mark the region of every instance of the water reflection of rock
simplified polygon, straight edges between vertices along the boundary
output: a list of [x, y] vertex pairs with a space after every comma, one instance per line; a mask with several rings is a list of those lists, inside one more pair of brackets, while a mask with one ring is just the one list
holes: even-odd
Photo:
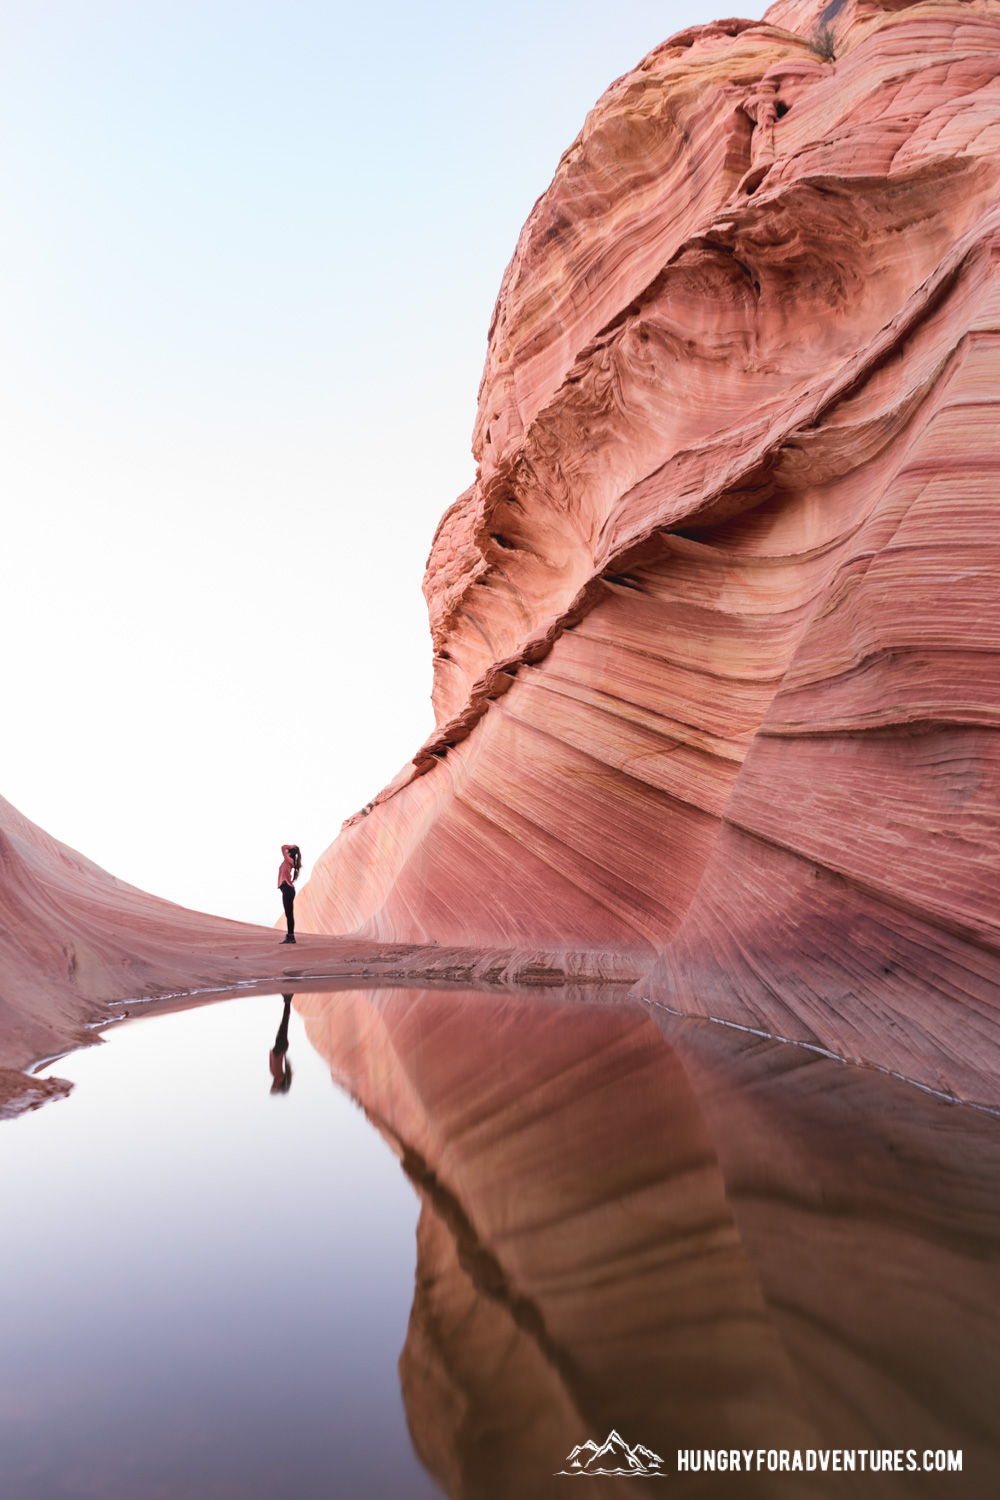
[[819, 1414], [825, 1440], [844, 1446], [964, 1447], [964, 1477], [915, 1478], [915, 1493], [1000, 1494], [1000, 1422], [996, 1402], [1000, 1370], [1000, 1121], [982, 1112], [944, 1102], [891, 1077], [711, 1024], [694, 1025], [664, 1015], [662, 1028], [682, 1059], [715, 1143], [737, 1227], [811, 1410]]
[[[445, 1491], [453, 1497], [523, 1497], [563, 1492], [553, 1474], [573, 1445], [614, 1428], [661, 1453], [684, 1493], [714, 1493], [723, 1477], [683, 1480], [674, 1472], [677, 1447], [964, 1447], [965, 1475], [840, 1480], [856, 1494], [995, 1494], [999, 1424], [991, 1405], [1000, 1369], [997, 1175], [1000, 1127], [990, 1118], [941, 1104], [903, 1084], [702, 1023], [662, 1021], [667, 1041], [644, 1008], [425, 991], [383, 990], [297, 997], [311, 1040], [397, 1150], [422, 1199], [414, 1305], [399, 1371], [414, 1445]], [[814, 1476], [763, 1476], [739, 1479], [740, 1494], [819, 1494]], [[627, 1481], [590, 1481], [587, 1493], [616, 1493]]]

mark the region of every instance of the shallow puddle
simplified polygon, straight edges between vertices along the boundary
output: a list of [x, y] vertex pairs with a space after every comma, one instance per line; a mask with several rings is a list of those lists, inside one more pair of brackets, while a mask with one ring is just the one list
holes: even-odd
[[[1000, 1492], [1000, 1122], [873, 1072], [703, 1022], [681, 1022], [632, 1002], [541, 994], [388, 989], [297, 994], [285, 1051], [274, 1046], [282, 998], [254, 996], [124, 1024], [105, 1046], [73, 1055], [50, 1070], [77, 1081], [71, 1097], [0, 1128], [0, 1188], [6, 1216], [0, 1283], [0, 1438], [4, 1500], [109, 1497], [461, 1497], [559, 1496], [614, 1432], [602, 1465], [643, 1469], [689, 1495], [992, 1496]], [[815, 1471], [770, 1472], [756, 1454], [814, 1455]], [[635, 1480], [589, 1474], [586, 1496], [632, 1494]], [[818, 1472], [834, 1450], [854, 1455], [849, 1473]], [[936, 1471], [933, 1456], [962, 1451], [962, 1472]], [[705, 1452], [727, 1455], [728, 1472], [704, 1472]]]

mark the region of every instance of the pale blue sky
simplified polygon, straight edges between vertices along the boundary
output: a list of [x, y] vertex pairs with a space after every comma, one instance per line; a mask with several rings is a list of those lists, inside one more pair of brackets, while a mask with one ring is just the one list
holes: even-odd
[[235, 916], [272, 920], [277, 844], [297, 838], [310, 864], [350, 814], [392, 776], [429, 730], [430, 650], [419, 580], [437, 518], [474, 474], [469, 445], [491, 307], [521, 225], [600, 91], [670, 33], [725, 11], [719, 3], [565, 0], [351, 6], [304, 0], [0, 0], [0, 398], [6, 549], [1, 607], [8, 728], [0, 754], [0, 792], [49, 830], [123, 877], [176, 900]]

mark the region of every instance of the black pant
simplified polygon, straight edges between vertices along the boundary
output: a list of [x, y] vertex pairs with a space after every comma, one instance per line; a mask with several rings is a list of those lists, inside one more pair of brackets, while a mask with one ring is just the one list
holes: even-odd
[[295, 889], [289, 882], [282, 882], [280, 887], [282, 896], [287, 926], [287, 936], [294, 936], [294, 911]]

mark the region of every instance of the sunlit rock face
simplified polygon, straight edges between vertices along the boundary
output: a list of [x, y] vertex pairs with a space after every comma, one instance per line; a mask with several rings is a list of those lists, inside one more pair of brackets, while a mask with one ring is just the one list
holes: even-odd
[[998, 738], [1000, 603], [997, 515], [1000, 280], [1000, 9], [992, 3], [776, 5], [763, 23], [721, 22], [668, 40], [599, 100], [523, 230], [494, 311], [475, 434], [478, 480], [443, 517], [425, 577], [434, 646], [437, 732], [393, 783], [345, 827], [300, 897], [301, 918], [314, 929], [395, 940], [619, 951], [653, 968], [650, 993], [667, 1004], [810, 1040], [972, 1098], [998, 1100]]
[[[560, 1494], [565, 1456], [587, 1437], [601, 1443], [612, 1428], [666, 1457], [671, 1486], [687, 1494], [717, 1494], [718, 1478], [677, 1473], [677, 1447], [964, 1448], [963, 1493], [987, 1497], [1000, 1485], [1000, 1428], [994, 1396], [1000, 1376], [1000, 1121], [974, 1110], [946, 1104], [898, 1080], [697, 1020], [668, 1017], [627, 1003], [587, 1005], [511, 995], [384, 990], [295, 997], [313, 1044], [393, 1147], [422, 1199], [414, 1301], [399, 1373], [413, 1441], [423, 1461], [453, 1499]], [[955, 1475], [842, 1476], [742, 1475], [732, 1482], [749, 1494], [909, 1495], [954, 1493]]]

